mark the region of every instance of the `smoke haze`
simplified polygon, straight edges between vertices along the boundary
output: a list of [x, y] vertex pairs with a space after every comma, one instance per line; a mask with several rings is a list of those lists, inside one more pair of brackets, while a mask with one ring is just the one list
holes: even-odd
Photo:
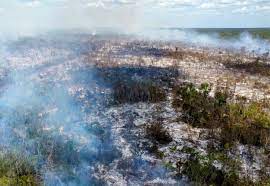
[[[89, 55], [102, 50], [102, 44], [88, 43], [90, 35], [82, 39], [62, 34], [67, 30], [79, 30], [83, 33], [96, 33], [100, 28], [104, 28], [108, 33], [112, 31], [142, 40], [148, 40], [177, 41], [204, 46], [235, 48], [248, 47], [249, 51], [254, 50], [262, 53], [269, 51], [269, 42], [259, 38], [255, 38], [247, 33], [243, 33], [237, 38], [225, 40], [221, 39], [215, 34], [202, 34], [193, 30], [148, 29], [160, 25], [153, 19], [149, 22], [147, 11], [141, 0], [137, 2], [125, 0], [110, 1], [64, 0], [48, 0], [44, 1], [32, 0], [7, 0], [1, 3], [0, 12], [0, 52], [1, 56], [0, 69], [0, 148], [35, 157], [35, 168], [41, 171], [43, 182], [47, 185], [92, 185], [98, 183], [98, 179], [94, 177], [95, 169], [112, 164], [117, 158], [121, 157], [121, 149], [117, 149], [118, 141], [113, 138], [117, 137], [111, 127], [113, 117], [104, 114], [106, 91], [108, 91], [95, 75], [95, 69], [84, 63], [84, 59]], [[135, 166], [129, 169], [129, 164], [126, 165], [132, 174], [142, 171], [137, 175], [132, 175], [131, 184], [141, 185], [142, 177], [149, 180], [162, 177], [166, 171], [160, 167], [149, 166], [148, 162], [133, 154], [130, 160], [124, 160]], [[46, 32], [63, 31], [51, 38]], [[116, 173], [118, 168], [111, 166], [111, 172]]]

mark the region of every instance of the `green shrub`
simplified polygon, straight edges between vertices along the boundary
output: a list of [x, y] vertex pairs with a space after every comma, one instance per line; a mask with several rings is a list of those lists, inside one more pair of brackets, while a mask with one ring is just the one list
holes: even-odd
[[242, 102], [228, 103], [229, 95], [225, 90], [225, 92], [217, 91], [213, 97], [209, 96], [210, 89], [208, 84], [203, 84], [198, 88], [189, 83], [175, 88], [174, 93], [173, 106], [176, 110], [180, 110], [183, 114], [183, 120], [195, 127], [208, 128], [221, 128], [221, 133], [220, 138], [223, 145], [227, 144], [231, 144], [237, 141], [243, 144], [247, 144], [259, 146], [267, 146], [270, 142], [270, 115], [264, 111], [264, 105], [260, 103], [255, 103], [246, 104]]
[[40, 185], [40, 181], [38, 179], [38, 175], [33, 165], [30, 160], [25, 157], [22, 156], [22, 155], [9, 153], [7, 154], [0, 154], [0, 185], [7, 186], [19, 185], [20, 186], [33, 186]]
[[249, 144], [259, 146], [264, 146], [270, 143], [270, 116], [263, 111], [263, 107], [258, 103], [252, 103], [246, 106], [247, 105], [236, 103], [238, 104], [230, 104], [230, 111], [229, 116], [230, 122], [226, 125], [224, 125], [222, 129], [221, 136], [223, 144], [231, 143], [237, 140], [243, 144]]
[[[213, 164], [214, 160], [218, 160], [222, 162], [223, 164], [227, 164], [228, 160], [227, 159], [229, 158], [224, 157], [224, 153], [221, 159], [217, 154], [212, 153], [207, 156], [203, 156], [194, 150], [189, 150], [189, 159], [182, 165], [183, 167], [183, 174], [185, 174], [194, 184], [195, 185], [235, 185], [235, 183], [239, 183], [240, 186], [245, 184], [240, 184], [242, 182], [236, 172], [231, 170], [227, 170], [227, 173], [226, 171], [217, 169]], [[235, 162], [232, 160], [230, 160], [230, 162]]]
[[[207, 155], [201, 155], [194, 149], [186, 147], [183, 151], [187, 153], [189, 156], [188, 160], [183, 163], [177, 163], [177, 166], [182, 166], [181, 168], [177, 167], [178, 170], [182, 170], [182, 173], [187, 176], [192, 183], [192, 185], [198, 185], [233, 186], [235, 185], [240, 186], [266, 185], [269, 184], [269, 180], [261, 180], [257, 182], [253, 182], [248, 179], [244, 178], [240, 178], [237, 172], [240, 168], [239, 163], [237, 160], [229, 158], [226, 154], [226, 152], [212, 152]], [[213, 165], [214, 161], [220, 162], [225, 169], [218, 169]]]
[[227, 101], [227, 93], [217, 92], [214, 98], [210, 97], [209, 93], [211, 89], [208, 84], [203, 84], [197, 89], [194, 84], [188, 83], [189, 84], [184, 84], [174, 89], [174, 94], [173, 107], [177, 109], [181, 109], [183, 116], [184, 121], [191, 124], [196, 127], [210, 128], [219, 127], [222, 120], [222, 123], [226, 122], [226, 117], [228, 112]]

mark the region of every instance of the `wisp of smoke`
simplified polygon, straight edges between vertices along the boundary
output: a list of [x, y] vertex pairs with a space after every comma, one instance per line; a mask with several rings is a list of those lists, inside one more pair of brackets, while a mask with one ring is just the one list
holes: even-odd
[[[0, 97], [0, 149], [25, 155], [35, 159], [35, 168], [41, 173], [44, 185], [89, 185], [95, 183], [95, 178], [91, 177], [91, 172], [96, 162], [101, 163], [113, 157], [113, 153], [104, 155], [107, 152], [114, 152], [110, 143], [110, 133], [101, 135], [98, 131], [102, 131], [102, 127], [87, 117], [95, 110], [87, 111], [83, 110], [84, 104], [77, 99], [70, 91], [74, 85], [86, 86], [93, 89], [96, 87], [86, 84], [94, 80], [90, 69], [85, 76], [82, 72], [84, 69], [76, 71], [77, 68], [69, 68], [71, 64], [66, 64], [64, 58], [59, 62], [58, 55], [52, 59], [53, 63], [49, 64], [31, 63], [30, 65], [21, 58], [11, 65], [10, 61], [0, 64], [3, 71], [7, 70], [6, 75], [1, 76], [1, 80], [5, 79], [6, 84], [1, 87], [2, 93]], [[48, 73], [52, 69], [53, 75], [42, 76], [41, 73]], [[73, 80], [80, 76], [80, 82]], [[98, 107], [96, 104], [93, 108]], [[68, 78], [63, 78], [63, 75]]]
[[239, 37], [234, 38], [230, 38], [224, 39], [219, 37], [218, 33], [201, 33], [193, 29], [149, 29], [135, 34], [138, 38], [142, 38], [147, 39], [159, 41], [165, 41], [182, 42], [187, 44], [191, 44], [197, 46], [219, 48], [230, 49], [234, 49], [239, 50], [243, 48], [248, 52], [255, 52], [261, 54], [270, 51], [270, 41], [259, 38], [256, 38], [247, 32], [240, 33]]

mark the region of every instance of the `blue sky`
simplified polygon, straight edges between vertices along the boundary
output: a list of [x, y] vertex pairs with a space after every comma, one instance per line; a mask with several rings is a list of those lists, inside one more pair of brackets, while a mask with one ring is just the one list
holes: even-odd
[[67, 28], [82, 28], [105, 27], [114, 27], [129, 30], [140, 28], [159, 27], [270, 27], [270, 0], [2, 0], [0, 4], [0, 20], [2, 24], [0, 26], [1, 31], [5, 31], [15, 30], [20, 31], [35, 30]]

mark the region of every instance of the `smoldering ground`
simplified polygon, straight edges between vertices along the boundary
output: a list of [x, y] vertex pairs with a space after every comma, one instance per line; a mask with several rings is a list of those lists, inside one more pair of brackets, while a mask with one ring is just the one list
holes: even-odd
[[[119, 184], [139, 184], [156, 179], [168, 179], [167, 170], [158, 164], [154, 164], [141, 157], [144, 151], [136, 146], [132, 146], [132, 154], [125, 152], [122, 142], [129, 139], [136, 142], [136, 136], [129, 131], [123, 133], [125, 138], [119, 136], [116, 118], [110, 112], [111, 87], [98, 75], [101, 69], [97, 69], [93, 64], [96, 59], [88, 57], [100, 50], [104, 44], [104, 40], [95, 39], [91, 40], [92, 35], [75, 35], [71, 34], [66, 41], [60, 36], [51, 40], [51, 36], [28, 38], [11, 42], [4, 47], [1, 68], [1, 85], [0, 108], [1, 113], [0, 122], [0, 145], [1, 153], [17, 156], [26, 157], [34, 169], [39, 182], [48, 185], [105, 185], [111, 183], [110, 179]], [[114, 75], [118, 74], [117, 68]]]
[[[64, 56], [60, 59], [59, 56], [53, 56], [44, 64], [40, 61], [35, 61], [34, 57], [39, 51], [29, 47], [33, 50], [31, 55], [27, 52], [23, 54], [19, 52], [23, 57], [15, 59], [11, 59], [14, 54], [19, 51], [10, 51], [6, 59], [6, 65], [2, 65], [3, 71], [8, 70], [3, 77], [4, 82], [0, 99], [1, 105], [1, 149], [7, 152], [19, 154], [23, 154], [33, 159], [34, 165], [46, 185], [88, 185], [94, 181], [91, 177], [91, 168], [97, 161], [106, 162], [110, 162], [116, 156], [117, 151], [113, 150], [109, 129], [105, 130], [106, 126], [102, 126], [97, 122], [89, 117], [89, 113], [93, 113], [98, 112], [102, 104], [101, 99], [98, 94], [91, 93], [96, 88], [95, 81], [90, 68], [85, 67], [82, 71], [77, 61], [73, 63], [69, 61], [66, 55], [73, 55], [68, 52], [59, 54]], [[25, 61], [24, 57], [30, 57], [33, 62]], [[78, 96], [89, 96], [83, 100]], [[80, 90], [85, 92], [83, 93], [87, 95], [80, 95]], [[42, 46], [49, 50], [50, 46]], [[86, 104], [93, 104], [91, 108]], [[14, 68], [9, 69], [10, 65]]]
[[[157, 160], [152, 157], [144, 147], [149, 141], [142, 136], [143, 130], [134, 124], [135, 117], [145, 123], [152, 117], [150, 104], [147, 102], [165, 101], [164, 90], [155, 87], [155, 82], [162, 86], [169, 87], [172, 79], [178, 77], [178, 70], [174, 69], [134, 66], [130, 65], [122, 68], [113, 67], [114, 63], [113, 58], [120, 61], [127, 55], [136, 56], [144, 55], [154, 57], [162, 57], [159, 50], [147, 45], [143, 46], [135, 42], [127, 44], [120, 39], [116, 42], [112, 36], [85, 34], [71, 34], [61, 32], [57, 34], [23, 38], [5, 43], [2, 48], [1, 78], [0, 115], [1, 133], [0, 142], [2, 153], [28, 156], [40, 181], [46, 185], [100, 185], [105, 184], [140, 185], [146, 183], [182, 184], [182, 180], [175, 180], [168, 170]], [[116, 87], [120, 87], [119, 91], [115, 91], [116, 95], [125, 91], [118, 103], [125, 104], [115, 108], [110, 106], [114, 82], [119, 81]], [[125, 105], [126, 102], [136, 103], [142, 100], [148, 103], [141, 110], [143, 118], [135, 112], [129, 110], [132, 105]], [[158, 99], [148, 94], [148, 90], [154, 91], [158, 90]], [[154, 84], [139, 84], [146, 79]], [[110, 68], [102, 67], [102, 63], [109, 63]], [[129, 63], [133, 64], [133, 58], [127, 58]], [[134, 87], [141, 91], [134, 94]]]

